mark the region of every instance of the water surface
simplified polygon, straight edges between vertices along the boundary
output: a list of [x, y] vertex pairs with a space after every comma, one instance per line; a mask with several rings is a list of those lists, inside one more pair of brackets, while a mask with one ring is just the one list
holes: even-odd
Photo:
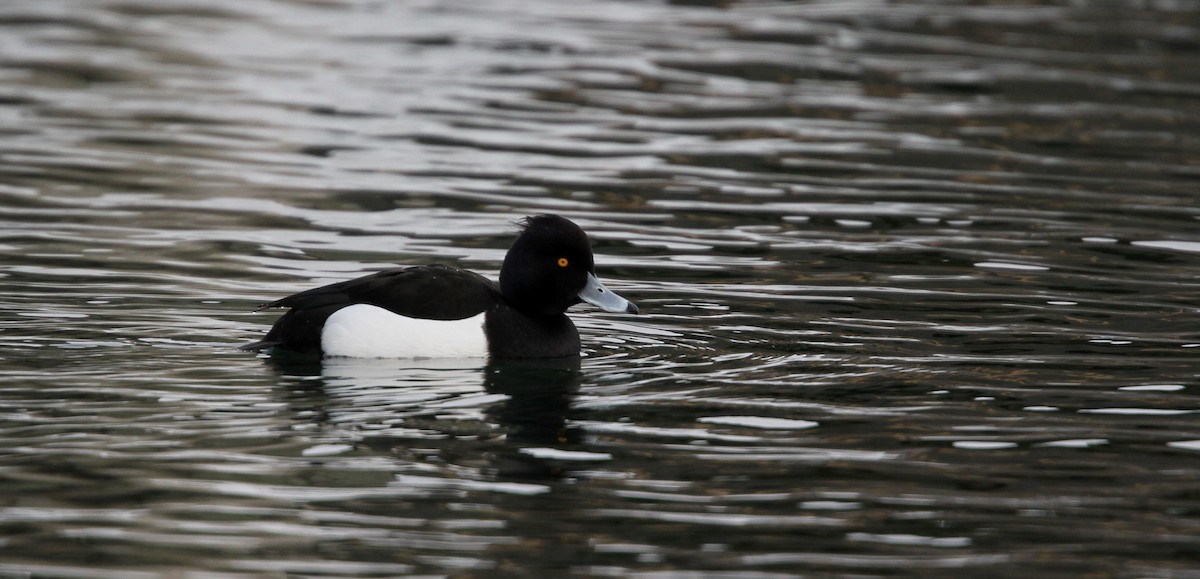
[[[1187, 3], [729, 2], [417, 2], [258, 0], [235, 3], [41, 0], [0, 7], [0, 575], [49, 577], [464, 576], [1032, 576], [1196, 577], [1200, 564], [1197, 289], [1200, 260], [1200, 87], [1198, 11]], [[520, 217], [542, 211], [566, 214], [592, 234], [601, 278], [642, 307], [637, 318], [580, 307], [573, 315], [586, 343], [580, 366], [330, 360], [320, 364], [273, 360], [234, 350], [261, 335], [277, 315], [254, 307], [291, 292], [400, 264], [452, 262], [494, 277]]]

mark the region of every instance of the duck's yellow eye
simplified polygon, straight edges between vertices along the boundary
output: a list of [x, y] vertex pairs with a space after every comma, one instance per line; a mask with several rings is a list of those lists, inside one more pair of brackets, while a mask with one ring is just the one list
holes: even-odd
[[557, 261], [557, 265], [560, 267], [566, 267], [570, 264], [568, 259], [564, 257], [560, 257]]

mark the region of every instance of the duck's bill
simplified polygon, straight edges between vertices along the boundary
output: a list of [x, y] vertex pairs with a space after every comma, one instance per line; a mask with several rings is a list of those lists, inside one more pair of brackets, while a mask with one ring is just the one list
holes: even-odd
[[607, 311], [637, 314], [639, 310], [636, 305], [608, 289], [604, 286], [594, 274], [588, 273], [586, 285], [578, 295], [581, 300]]

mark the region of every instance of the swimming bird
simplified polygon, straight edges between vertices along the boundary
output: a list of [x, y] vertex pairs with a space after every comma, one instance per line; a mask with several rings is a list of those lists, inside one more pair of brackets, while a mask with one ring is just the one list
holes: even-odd
[[605, 287], [595, 275], [594, 258], [587, 235], [579, 226], [562, 216], [547, 214], [525, 218], [522, 230], [505, 256], [497, 283], [477, 273], [449, 265], [427, 265], [389, 269], [366, 276], [304, 291], [266, 304], [259, 308], [289, 308], [262, 340], [240, 347], [245, 350], [266, 350], [365, 358], [410, 358], [485, 357], [495, 359], [578, 357], [581, 348], [578, 332], [564, 311], [583, 301], [610, 312], [639, 313], [635, 305]]

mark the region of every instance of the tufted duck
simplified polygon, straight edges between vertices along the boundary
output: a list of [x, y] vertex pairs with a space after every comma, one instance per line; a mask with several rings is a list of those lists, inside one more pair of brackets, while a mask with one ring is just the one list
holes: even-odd
[[583, 300], [607, 311], [637, 313], [637, 306], [604, 287], [594, 274], [593, 255], [586, 234], [576, 224], [558, 215], [541, 215], [525, 219], [523, 229], [503, 260], [498, 284], [478, 274], [448, 265], [418, 266], [386, 270], [374, 274], [297, 293], [262, 306], [266, 308], [289, 308], [262, 340], [241, 347], [246, 350], [276, 349], [296, 353], [368, 358], [485, 357], [500, 359], [578, 356], [581, 347], [578, 332], [564, 310]]

